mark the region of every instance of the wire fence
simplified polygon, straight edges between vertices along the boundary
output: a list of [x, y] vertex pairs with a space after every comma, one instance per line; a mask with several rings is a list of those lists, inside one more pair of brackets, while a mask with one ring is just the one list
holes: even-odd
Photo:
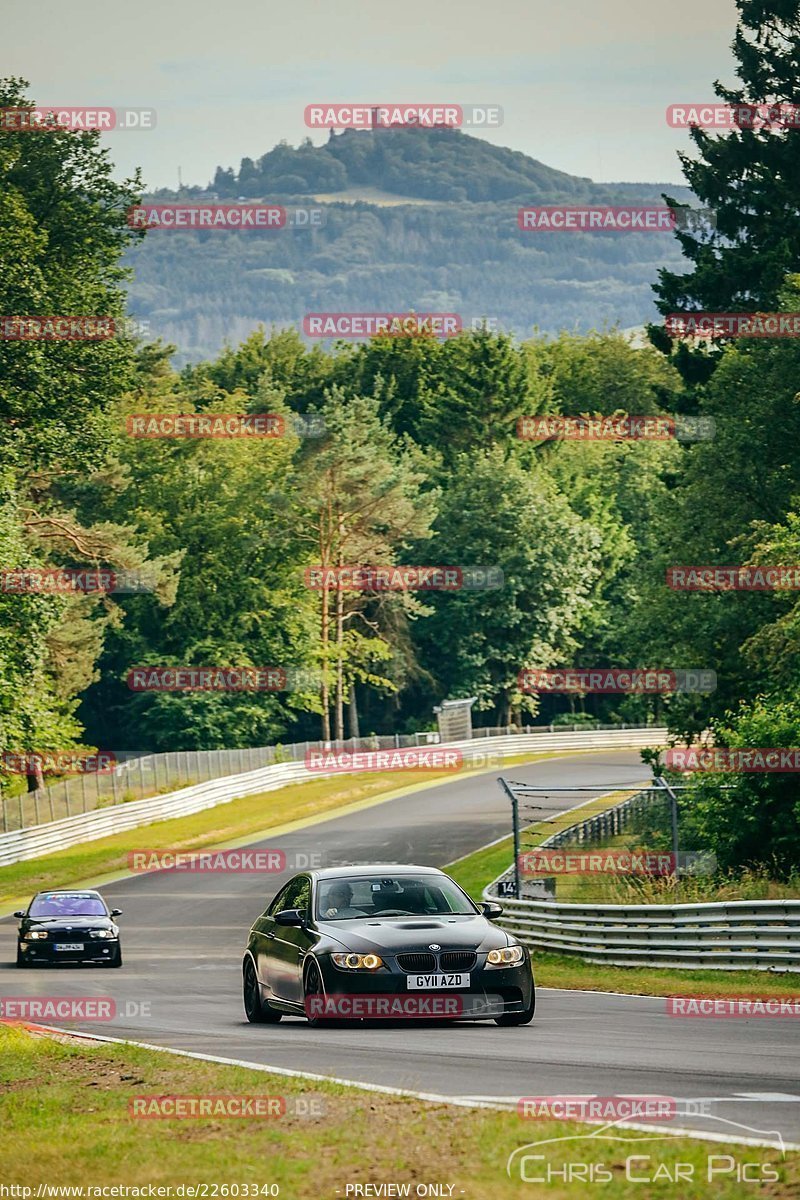
[[[681, 825], [679, 795], [690, 790], [690, 784], [669, 784], [661, 777], [648, 786], [635, 788], [621, 783], [611, 788], [608, 783], [557, 788], [516, 783], [502, 778], [498, 781], [511, 802], [511, 819], [515, 852], [513, 864], [497, 882], [502, 895], [539, 898], [556, 896], [556, 878], [548, 878], [548, 858], [537, 852], [572, 847], [576, 849], [576, 874], [596, 872], [600, 881], [606, 868], [592, 865], [585, 852], [612, 846], [623, 852], [619, 865], [610, 867], [611, 874], [624, 875], [625, 850], [637, 852], [634, 857], [651, 856], [649, 868], [643, 861], [630, 871], [671, 875], [676, 886], [679, 875], [709, 875], [716, 867], [716, 857], [708, 850], [687, 848]], [[560, 826], [547, 835], [547, 825]], [[576, 801], [565, 810], [565, 800]], [[584, 886], [580, 894], [589, 894]], [[695, 844], [690, 834], [689, 845]]]

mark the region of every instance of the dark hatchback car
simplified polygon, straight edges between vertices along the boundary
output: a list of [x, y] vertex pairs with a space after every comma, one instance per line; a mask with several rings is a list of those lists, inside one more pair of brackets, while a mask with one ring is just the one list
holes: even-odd
[[253, 923], [243, 961], [244, 1012], [250, 1022], [278, 1022], [283, 1015], [305, 1016], [314, 1025], [341, 1018], [430, 1016], [460, 1019], [494, 1019], [498, 1025], [522, 1025], [534, 1018], [535, 994], [529, 951], [488, 919], [502, 914], [502, 907], [494, 902], [478, 907], [452, 879], [434, 868], [391, 864], [332, 868], [297, 874], [279, 891], [265, 912]]
[[14, 915], [21, 920], [18, 932], [17, 966], [23, 968], [45, 964], [88, 961], [112, 967], [121, 967], [122, 963], [119, 929], [113, 919], [122, 914], [120, 909], [109, 909], [98, 891], [83, 889], [62, 889], [40, 892], [35, 895], [26, 911], [18, 911]]

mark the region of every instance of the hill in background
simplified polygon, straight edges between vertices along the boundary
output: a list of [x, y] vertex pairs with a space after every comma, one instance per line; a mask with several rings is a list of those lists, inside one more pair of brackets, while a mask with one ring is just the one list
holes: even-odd
[[[268, 231], [153, 232], [128, 257], [135, 270], [130, 312], [149, 322], [150, 334], [178, 344], [181, 362], [215, 355], [225, 341], [238, 342], [259, 324], [299, 325], [308, 311], [455, 311], [466, 323], [483, 317], [523, 338], [534, 332], [639, 325], [655, 317], [651, 288], [659, 266], [681, 264], [680, 249], [672, 233], [531, 233], [517, 229], [517, 208], [524, 204], [660, 204], [663, 189], [684, 202], [691, 196], [685, 187], [660, 184], [604, 184], [558, 171], [526, 155], [453, 130], [394, 128], [332, 135], [324, 146], [280, 144], [257, 160], [244, 158], [238, 170], [218, 167], [211, 187], [182, 189], [181, 199], [262, 200], [321, 207], [325, 226]], [[178, 193], [161, 190], [151, 200], [175, 199]]]

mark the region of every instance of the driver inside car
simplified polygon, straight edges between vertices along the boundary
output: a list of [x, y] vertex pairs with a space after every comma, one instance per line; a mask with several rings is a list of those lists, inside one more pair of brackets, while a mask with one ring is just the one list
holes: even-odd
[[343, 918], [367, 916], [366, 912], [351, 905], [352, 895], [352, 888], [345, 882], [337, 882], [330, 887], [326, 899], [328, 905], [323, 912], [323, 916], [327, 918]]

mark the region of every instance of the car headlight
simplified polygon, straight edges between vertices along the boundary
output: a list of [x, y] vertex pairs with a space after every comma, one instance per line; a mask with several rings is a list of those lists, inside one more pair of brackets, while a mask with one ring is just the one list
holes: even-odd
[[105, 939], [111, 939], [116, 938], [118, 930], [112, 929], [101, 929], [99, 930], [93, 930], [89, 933], [92, 938]]
[[26, 938], [32, 940], [40, 940], [47, 939], [48, 935], [48, 931], [42, 930], [30, 930], [25, 935]]
[[337, 967], [353, 970], [375, 970], [383, 966], [383, 960], [377, 955], [373, 953], [369, 953], [365, 955], [361, 955], [353, 953], [335, 953], [331, 956], [334, 963]]
[[487, 954], [487, 966], [509, 966], [518, 964], [523, 960], [524, 954], [522, 946], [518, 945], [492, 950]]

